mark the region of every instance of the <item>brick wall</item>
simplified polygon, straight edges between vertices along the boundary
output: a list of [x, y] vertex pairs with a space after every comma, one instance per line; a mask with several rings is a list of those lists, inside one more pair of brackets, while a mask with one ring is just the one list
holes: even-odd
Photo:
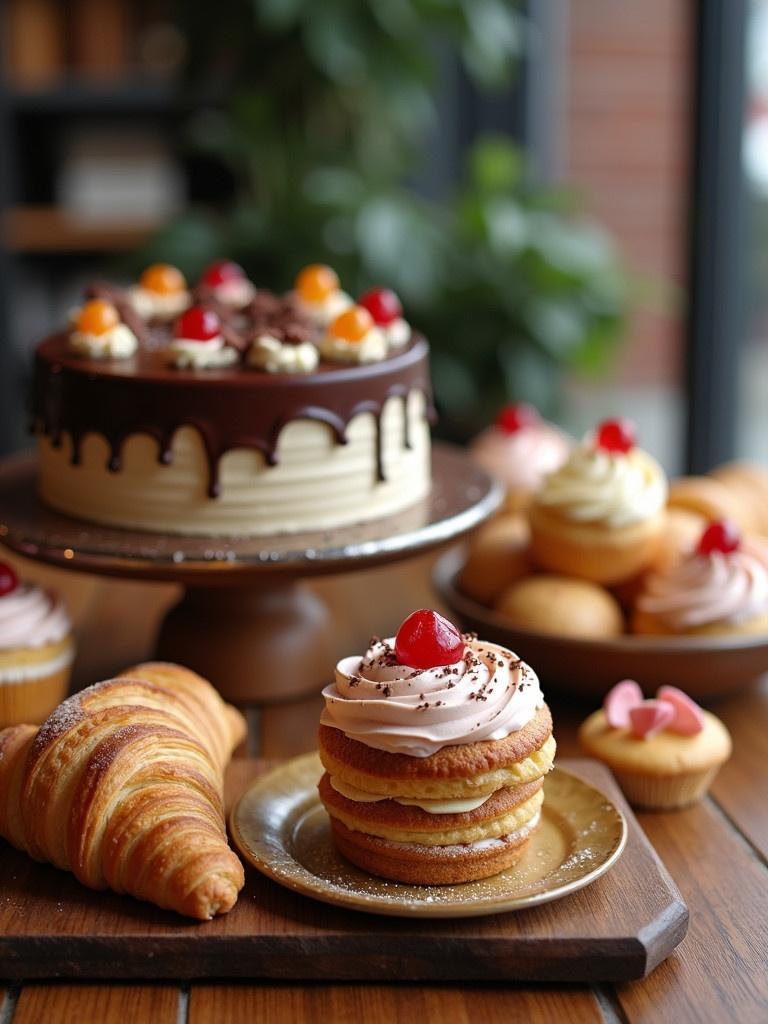
[[686, 0], [572, 0], [567, 5], [566, 60], [564, 79], [564, 128], [563, 176], [581, 191], [589, 208], [614, 234], [629, 269], [639, 279], [642, 289], [655, 293], [638, 298], [628, 339], [617, 365], [618, 380], [634, 384], [669, 382], [679, 378], [682, 348], [683, 287], [685, 274], [692, 79], [692, 5]]

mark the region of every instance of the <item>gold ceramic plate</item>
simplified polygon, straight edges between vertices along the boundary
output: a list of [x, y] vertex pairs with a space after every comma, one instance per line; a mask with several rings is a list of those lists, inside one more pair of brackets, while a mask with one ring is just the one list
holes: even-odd
[[576, 777], [556, 768], [546, 778], [542, 821], [518, 865], [490, 878], [460, 885], [418, 886], [382, 880], [353, 866], [338, 853], [332, 841], [328, 817], [315, 789], [323, 770], [316, 753], [299, 756], [255, 781], [239, 800], [232, 813], [230, 825], [233, 839], [246, 861], [272, 879], [293, 890], [322, 901], [360, 911], [406, 917], [458, 917], [481, 916], [525, 908], [557, 899], [590, 884], [617, 861], [626, 844], [627, 828], [623, 815], [605, 795]]

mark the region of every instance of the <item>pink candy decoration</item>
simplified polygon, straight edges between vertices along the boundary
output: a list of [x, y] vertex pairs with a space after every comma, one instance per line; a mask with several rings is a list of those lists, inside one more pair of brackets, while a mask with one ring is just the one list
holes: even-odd
[[671, 686], [661, 686], [657, 692], [657, 698], [674, 707], [675, 715], [669, 727], [671, 731], [686, 736], [692, 736], [702, 731], [704, 727], [704, 718], [702, 710], [694, 701], [678, 688]]
[[622, 680], [607, 693], [603, 703], [603, 708], [608, 724], [613, 728], [630, 730], [637, 738], [651, 738], [666, 728], [679, 735], [694, 736], [704, 729], [704, 717], [702, 709], [680, 689], [672, 686], [660, 686], [655, 700], [644, 700], [641, 688], [635, 680]]
[[630, 727], [633, 735], [638, 738], [647, 739], [653, 738], [671, 724], [675, 716], [675, 707], [663, 700], [648, 700], [629, 710]]
[[623, 728], [628, 729], [630, 725], [630, 711], [643, 703], [643, 693], [637, 682], [628, 679], [618, 683], [609, 691], [604, 700], [603, 707], [609, 725], [615, 728]]

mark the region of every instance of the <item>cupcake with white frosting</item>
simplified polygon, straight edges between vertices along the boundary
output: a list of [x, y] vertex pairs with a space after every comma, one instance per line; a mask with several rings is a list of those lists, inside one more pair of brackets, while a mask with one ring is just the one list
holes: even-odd
[[533, 557], [540, 566], [556, 573], [574, 576], [609, 585], [619, 584], [631, 579], [647, 568], [655, 556], [663, 530], [667, 485], [663, 470], [651, 456], [636, 446], [634, 426], [627, 420], [608, 420], [600, 424], [597, 429], [575, 448], [563, 466], [545, 478], [529, 510]]
[[735, 524], [727, 520], [718, 520], [709, 524], [702, 534], [697, 546], [678, 562], [662, 570], [648, 574], [637, 600], [632, 622], [633, 632], [647, 634], [703, 634], [726, 635], [768, 633], [768, 550], [762, 541], [742, 537]]
[[319, 735], [320, 756], [326, 771], [319, 785], [320, 796], [330, 816], [334, 838], [341, 852], [356, 865], [383, 877], [419, 884], [459, 883], [493, 875], [518, 861], [539, 823], [543, 798], [543, 778], [552, 766], [555, 750], [551, 718], [534, 671], [510, 651], [461, 633], [438, 613], [423, 609], [408, 616], [393, 639], [373, 638], [365, 655], [345, 658], [336, 667], [335, 682], [323, 691], [325, 703]]
[[11, 566], [0, 563], [0, 728], [21, 723], [41, 723], [66, 696], [75, 648], [71, 622], [61, 597], [33, 583], [20, 581]]

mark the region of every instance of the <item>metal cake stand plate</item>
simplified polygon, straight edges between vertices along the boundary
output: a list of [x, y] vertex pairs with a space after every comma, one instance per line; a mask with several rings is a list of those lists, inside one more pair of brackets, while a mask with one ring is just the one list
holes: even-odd
[[[325, 605], [301, 580], [321, 574], [351, 572], [404, 559], [456, 539], [489, 517], [502, 501], [502, 490], [460, 450], [437, 442], [433, 448], [433, 485], [429, 498], [405, 512], [360, 525], [325, 531], [254, 538], [192, 537], [154, 534], [88, 524], [46, 508], [36, 497], [36, 461], [31, 455], [7, 459], [0, 467], [0, 542], [17, 554], [69, 570], [150, 581], [173, 581], [186, 587], [181, 601], [167, 614], [158, 637], [158, 657], [186, 664], [214, 681], [225, 698], [247, 709], [291, 704], [317, 696], [332, 661], [329, 615]], [[267, 729], [263, 715], [251, 715], [252, 734]], [[252, 749], [267, 747], [252, 735]], [[272, 741], [270, 753], [280, 748]]]

